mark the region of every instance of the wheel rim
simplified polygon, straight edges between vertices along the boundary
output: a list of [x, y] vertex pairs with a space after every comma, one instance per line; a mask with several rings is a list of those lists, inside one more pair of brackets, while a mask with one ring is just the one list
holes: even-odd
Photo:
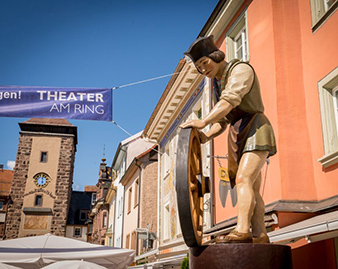
[[199, 138], [196, 129], [186, 128], [188, 129], [182, 129], [179, 135], [176, 165], [176, 184], [178, 208], [183, 238], [188, 246], [191, 247], [201, 245], [203, 230], [203, 195], [201, 195], [201, 185], [198, 178], [202, 173], [201, 150]]

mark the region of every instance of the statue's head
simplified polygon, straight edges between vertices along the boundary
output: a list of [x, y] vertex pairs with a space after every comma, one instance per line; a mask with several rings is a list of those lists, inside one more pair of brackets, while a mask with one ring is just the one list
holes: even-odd
[[183, 54], [187, 56], [195, 63], [201, 58], [205, 56], [206, 57], [211, 58], [214, 62], [218, 63], [224, 60], [225, 56], [223, 52], [218, 49], [213, 40], [213, 35], [212, 35], [208, 37], [200, 37], [193, 42], [189, 48], [189, 49]]
[[200, 37], [192, 43], [188, 50], [184, 54], [190, 58], [193, 62], [198, 72], [208, 77], [213, 78], [218, 72], [219, 67], [221, 62], [225, 59], [225, 54], [217, 48], [213, 40], [213, 36], [212, 35], [208, 37]]

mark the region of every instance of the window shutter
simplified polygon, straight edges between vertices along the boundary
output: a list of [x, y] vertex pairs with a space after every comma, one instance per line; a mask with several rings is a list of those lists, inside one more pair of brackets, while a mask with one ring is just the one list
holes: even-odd
[[325, 9], [324, 0], [311, 0], [311, 11], [312, 21], [312, 25], [315, 25], [325, 13]]
[[229, 61], [230, 61], [235, 58], [234, 44], [234, 40], [228, 36], [226, 38], [226, 60]]

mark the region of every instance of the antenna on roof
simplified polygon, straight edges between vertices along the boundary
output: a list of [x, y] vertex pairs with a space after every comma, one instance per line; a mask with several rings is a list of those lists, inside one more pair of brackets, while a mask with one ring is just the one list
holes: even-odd
[[104, 143], [103, 151], [103, 155], [105, 158], [105, 147], [106, 145]]

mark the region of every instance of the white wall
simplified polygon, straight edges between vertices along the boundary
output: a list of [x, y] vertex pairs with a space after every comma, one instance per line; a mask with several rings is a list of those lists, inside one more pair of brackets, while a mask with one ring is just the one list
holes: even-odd
[[[67, 225], [66, 228], [66, 237], [69, 238], [75, 239], [86, 242], [87, 240], [87, 226], [75, 225]], [[79, 237], [74, 237], [74, 228], [76, 227], [81, 227], [81, 236]]]

